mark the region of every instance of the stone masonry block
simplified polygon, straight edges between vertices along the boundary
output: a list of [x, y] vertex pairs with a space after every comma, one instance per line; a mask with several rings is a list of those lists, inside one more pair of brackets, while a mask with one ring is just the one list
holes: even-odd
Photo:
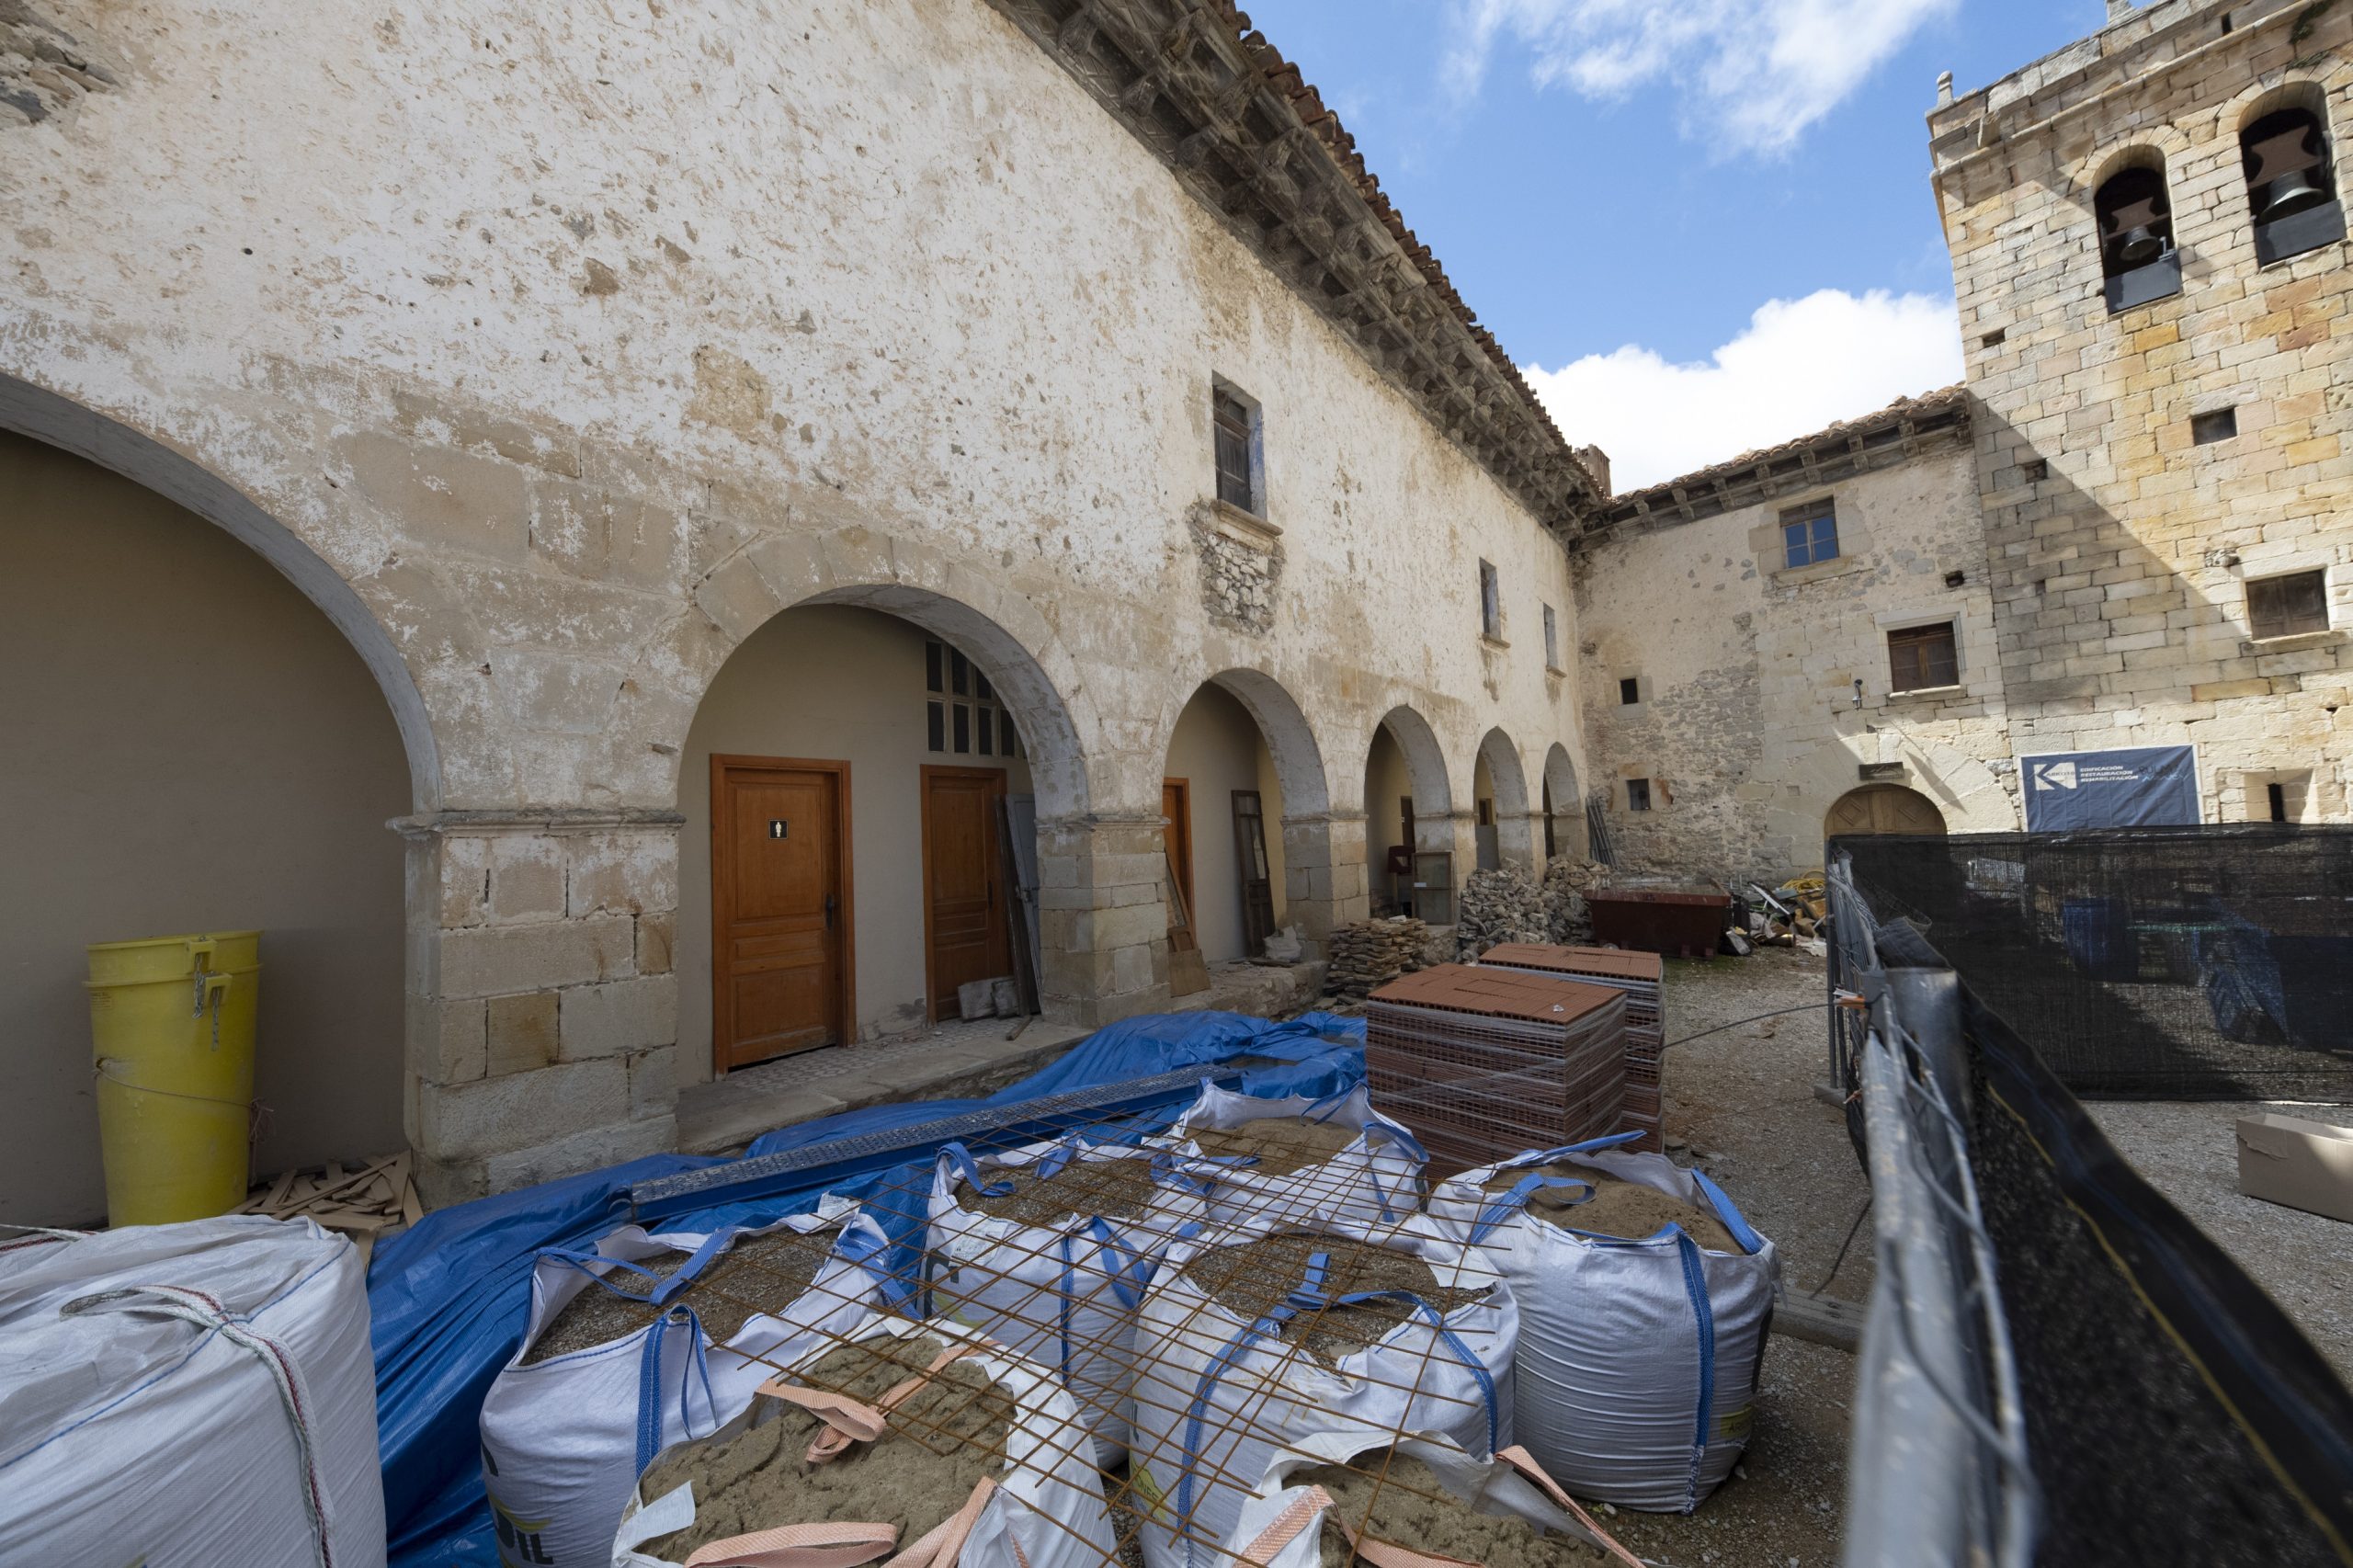
[[675, 1108], [677, 1093], [676, 1046], [665, 1046], [627, 1057], [632, 1119], [641, 1120], [670, 1115]]
[[441, 926], [451, 929], [482, 924], [486, 915], [491, 839], [476, 837], [449, 837], [440, 844]]
[[553, 991], [494, 997], [487, 1001], [487, 1073], [497, 1075], [531, 1071], [547, 1065], [556, 1059], [558, 1038], [558, 998]]
[[629, 1120], [629, 1090], [625, 1065], [617, 1058], [552, 1066], [457, 1085], [420, 1085], [417, 1091], [421, 1149], [432, 1158], [446, 1161], [483, 1157], [526, 1149]]
[[503, 1192], [605, 1167], [674, 1149], [677, 1141], [675, 1121], [669, 1115], [595, 1128], [518, 1151], [491, 1155], [486, 1162], [486, 1186], [489, 1192]]
[[478, 1000], [445, 1000], [430, 1004], [431, 1017], [427, 1037], [427, 1058], [418, 1065], [419, 1076], [428, 1081], [450, 1085], [482, 1078], [486, 1071], [485, 1003]]
[[633, 959], [633, 922], [624, 915], [536, 925], [443, 931], [439, 937], [442, 994], [447, 997], [474, 997], [587, 983], [630, 974]]
[[559, 1056], [566, 1062], [611, 1056], [672, 1044], [676, 1037], [677, 987], [676, 975], [658, 975], [567, 989], [562, 993]]
[[636, 970], [642, 976], [671, 972], [676, 932], [676, 915], [672, 912], [641, 914], [636, 922]]
[[560, 842], [545, 836], [517, 835], [491, 839], [488, 910], [494, 925], [560, 919], [564, 910], [563, 851]]
[[675, 833], [665, 831], [587, 835], [574, 840], [571, 846], [567, 913], [576, 917], [603, 913], [675, 910], [677, 903], [677, 846]]

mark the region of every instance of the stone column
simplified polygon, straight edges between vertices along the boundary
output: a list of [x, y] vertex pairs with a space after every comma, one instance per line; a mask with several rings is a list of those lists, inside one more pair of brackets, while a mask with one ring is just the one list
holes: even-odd
[[1325, 956], [1331, 932], [1337, 926], [1366, 918], [1370, 911], [1370, 885], [1367, 864], [1367, 817], [1363, 812], [1336, 812], [1283, 817], [1280, 827], [1285, 857], [1285, 921], [1297, 925], [1313, 958]]
[[1040, 912], [1041, 998], [1047, 1015], [1058, 1021], [1092, 1028], [1134, 1014], [1165, 1008], [1169, 1000], [1164, 817], [1156, 812], [1124, 815], [1092, 813], [1068, 819], [1041, 819], [1038, 825]]
[[679, 816], [674, 812], [451, 811], [394, 823], [409, 842], [408, 1137], [417, 1154], [417, 1180], [426, 1201], [440, 1206], [675, 1148], [676, 984], [669, 956], [676, 925]]

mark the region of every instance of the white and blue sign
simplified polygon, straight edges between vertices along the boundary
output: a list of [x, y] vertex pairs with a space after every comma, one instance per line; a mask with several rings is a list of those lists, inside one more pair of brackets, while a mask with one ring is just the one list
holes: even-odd
[[2042, 832], [2137, 826], [2194, 824], [2201, 821], [2195, 749], [2187, 745], [2021, 756], [2019, 759], [2028, 831]]

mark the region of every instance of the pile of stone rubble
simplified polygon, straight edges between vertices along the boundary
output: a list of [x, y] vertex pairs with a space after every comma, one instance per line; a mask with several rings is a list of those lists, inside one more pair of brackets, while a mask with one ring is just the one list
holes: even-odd
[[1546, 940], [1555, 945], [1578, 946], [1591, 941], [1592, 926], [1586, 895], [1608, 881], [1608, 869], [1595, 862], [1563, 857], [1547, 865], [1542, 888]]
[[1405, 972], [1424, 967], [1428, 928], [1424, 921], [1413, 916], [1356, 922], [1336, 929], [1329, 939], [1330, 959], [1325, 985], [1328, 991], [1344, 998], [1358, 999]]
[[1543, 892], [1527, 871], [1508, 866], [1494, 869], [1474, 871], [1466, 881], [1460, 899], [1455, 937], [1455, 956], [1460, 962], [1474, 960], [1489, 949], [1502, 943], [1541, 943], [1550, 940]]

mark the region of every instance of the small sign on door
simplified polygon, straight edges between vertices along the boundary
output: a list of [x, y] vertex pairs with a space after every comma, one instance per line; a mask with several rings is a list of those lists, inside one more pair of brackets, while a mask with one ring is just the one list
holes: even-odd
[[768, 835], [771, 839], [781, 840], [788, 836], [788, 821], [780, 819], [771, 819], [768, 824]]

